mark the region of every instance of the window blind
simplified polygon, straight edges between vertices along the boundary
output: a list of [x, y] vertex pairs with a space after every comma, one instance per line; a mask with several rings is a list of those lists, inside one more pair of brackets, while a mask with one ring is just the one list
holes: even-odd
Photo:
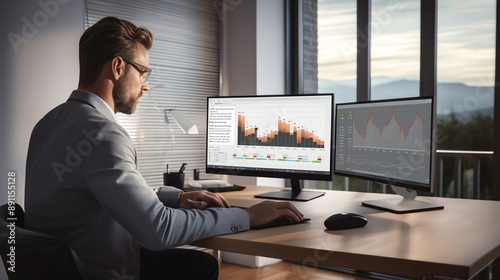
[[[205, 168], [206, 97], [219, 95], [219, 16], [211, 0], [170, 1], [148, 0], [147, 1], [117, 0], [102, 1], [98, 0], [87, 0], [85, 10], [85, 29], [104, 17], [113, 16], [128, 20], [139, 26], [144, 26], [152, 32], [154, 37], [153, 47], [149, 51], [152, 74], [148, 82], [151, 89], [142, 96], [135, 113], [131, 115], [118, 114], [119, 123], [125, 128], [133, 140], [138, 156], [138, 168], [150, 186], [159, 186], [163, 184], [163, 174], [167, 163], [172, 171], [177, 171], [183, 162], [187, 162], [186, 180], [192, 179], [192, 169], [197, 168], [204, 172]], [[195, 135], [184, 134], [173, 118], [169, 115], [170, 125], [165, 122], [163, 109], [174, 109], [182, 111], [187, 118], [198, 125], [199, 134]]]

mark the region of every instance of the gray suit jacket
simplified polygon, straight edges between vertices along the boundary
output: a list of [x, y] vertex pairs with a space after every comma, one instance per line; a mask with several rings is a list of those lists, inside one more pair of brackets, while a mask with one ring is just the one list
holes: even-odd
[[112, 112], [101, 102], [92, 98], [91, 93], [75, 90], [67, 102], [55, 108], [39, 121], [32, 133], [29, 146], [26, 169], [25, 222], [27, 228], [60, 237], [75, 249], [84, 263], [84, 272], [92, 279], [138, 279], [140, 264], [140, 246], [153, 250], [163, 250], [205, 238], [249, 229], [249, 216], [243, 209], [210, 208], [206, 210], [195, 210], [177, 209], [179, 193], [177, 189], [162, 187], [156, 191], [149, 187], [136, 168], [136, 154], [132, 141], [123, 127], [116, 123]]

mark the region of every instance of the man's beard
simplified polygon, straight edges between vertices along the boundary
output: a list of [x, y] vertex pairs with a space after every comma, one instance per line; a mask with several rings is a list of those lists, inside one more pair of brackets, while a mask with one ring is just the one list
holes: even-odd
[[115, 107], [115, 112], [120, 112], [126, 114], [131, 114], [135, 112], [137, 105], [137, 99], [133, 98], [134, 97], [127, 98], [126, 92], [125, 89], [125, 83], [126, 75], [122, 78], [121, 78], [113, 89], [112, 93]]

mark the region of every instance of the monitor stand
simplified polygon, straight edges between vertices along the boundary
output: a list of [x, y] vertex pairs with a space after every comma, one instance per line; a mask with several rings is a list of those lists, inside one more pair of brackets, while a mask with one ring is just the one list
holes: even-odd
[[318, 197], [323, 196], [326, 192], [310, 191], [305, 191], [303, 190], [299, 179], [291, 179], [292, 190], [281, 190], [264, 193], [255, 195], [256, 198], [276, 199], [281, 200], [307, 201], [311, 200]]
[[394, 213], [400, 214], [425, 211], [436, 210], [444, 209], [444, 206], [422, 201], [416, 200], [417, 194], [415, 190], [411, 190], [403, 187], [391, 186], [394, 191], [402, 197], [391, 198], [385, 199], [365, 201], [362, 202], [362, 205], [379, 209], [387, 211]]

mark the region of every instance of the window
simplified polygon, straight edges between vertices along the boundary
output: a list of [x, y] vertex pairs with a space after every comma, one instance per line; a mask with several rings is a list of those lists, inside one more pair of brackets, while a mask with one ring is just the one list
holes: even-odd
[[[437, 91], [438, 105], [437, 112], [441, 116], [440, 123], [450, 133], [449, 137], [440, 144], [440, 149], [455, 150], [473, 150], [486, 151], [492, 149], [493, 110], [494, 96], [493, 88], [494, 82], [496, 6], [496, 0], [464, 1], [440, 0], [438, 8], [438, 46], [437, 67], [438, 87]], [[481, 138], [475, 137], [481, 134]]]
[[[443, 164], [444, 174], [454, 174], [442, 177], [443, 192], [444, 196], [473, 197], [475, 191], [480, 198], [490, 199], [492, 195], [492, 156], [493, 142], [493, 120], [495, 56], [496, 0], [463, 1], [439, 0], [438, 4], [437, 55], [437, 101], [438, 125], [443, 136], [438, 144], [438, 149], [445, 150], [458, 151], [468, 157], [458, 158], [450, 152], [450, 157], [443, 158]], [[474, 182], [477, 175], [480, 180], [479, 186], [474, 187]]]
[[371, 10], [371, 86], [371, 99], [373, 100], [400, 97], [408, 97], [419, 96], [420, 46], [420, 0], [406, 1], [373, 0]]
[[[437, 70], [436, 93], [439, 137], [438, 144], [439, 169], [435, 171], [443, 175], [438, 183], [442, 190], [437, 195], [463, 197], [490, 198], [492, 170], [494, 91], [496, 16], [496, 0], [467, 1], [463, 0], [436, 0], [437, 25], [433, 31], [437, 33], [436, 60], [432, 62]], [[356, 88], [359, 70], [356, 66], [357, 53], [365, 47], [366, 38], [358, 38], [358, 31], [367, 28], [357, 26], [358, 5], [368, 5], [371, 29], [368, 70], [371, 78], [371, 99], [414, 96], [420, 95], [421, 35], [429, 34], [428, 26], [421, 23], [421, 15], [435, 4], [425, 5], [426, 10], [421, 12], [422, 0], [395, 1], [385, 0], [351, 1], [303, 0], [305, 17], [315, 13], [306, 10], [317, 7], [317, 29], [304, 27], [304, 39], [313, 37], [306, 32], [317, 32], [317, 58], [318, 92], [334, 92], [336, 103], [355, 101], [359, 94]], [[343, 189], [352, 188], [352, 182], [345, 181]], [[340, 179], [335, 178], [332, 188], [336, 189]], [[311, 56], [304, 56], [304, 66]]]
[[356, 97], [356, 56], [357, 52], [356, 35], [356, 2], [351, 0], [330, 1], [328, 0], [318, 0], [317, 19], [318, 25], [317, 29], [318, 75], [318, 92], [327, 93], [331, 92], [335, 93], [335, 102], [338, 103], [355, 101]]

